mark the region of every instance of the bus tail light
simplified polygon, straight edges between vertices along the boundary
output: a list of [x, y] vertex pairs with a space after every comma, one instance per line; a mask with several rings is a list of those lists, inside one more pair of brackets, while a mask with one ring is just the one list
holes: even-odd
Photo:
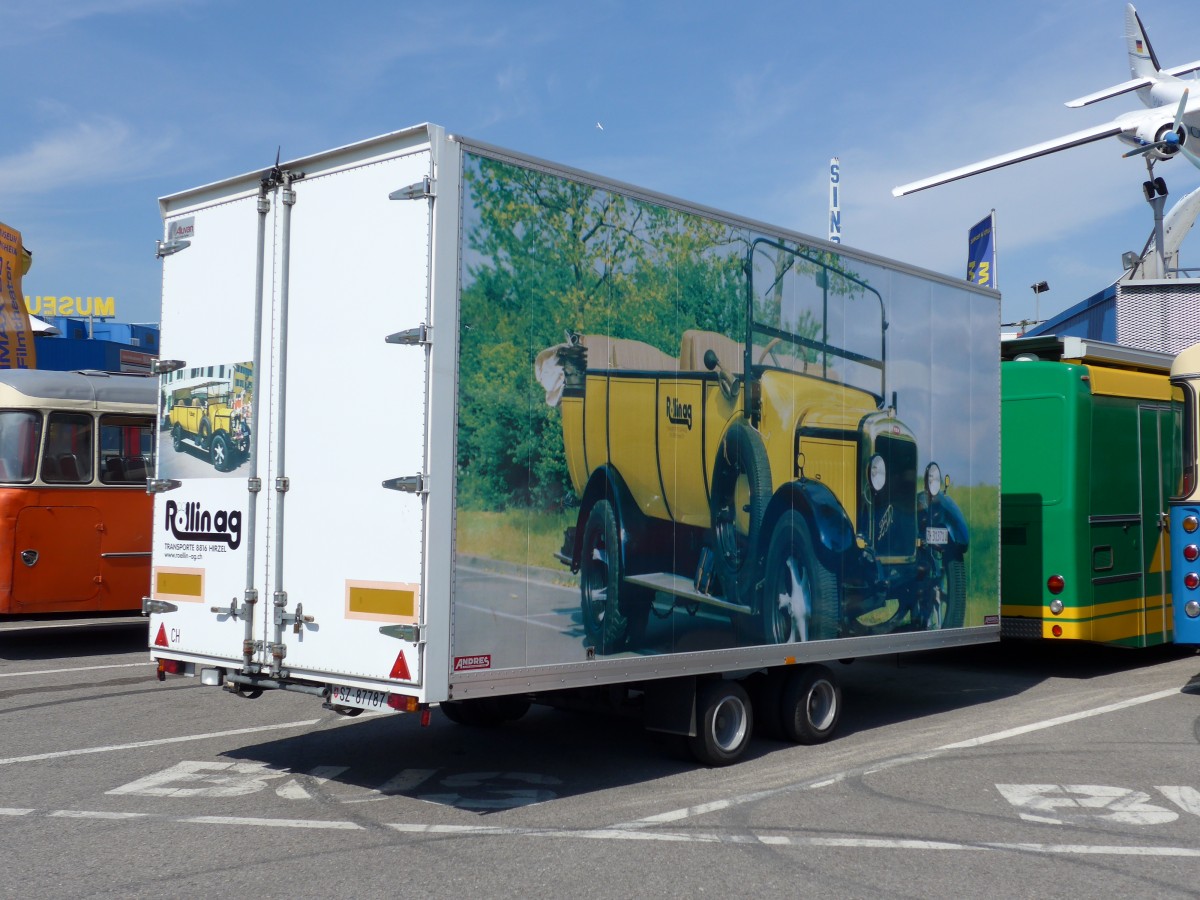
[[1046, 582], [1047, 587], [1051, 594], [1058, 595], [1065, 589], [1065, 579], [1060, 575], [1056, 574], [1049, 577]]
[[1186, 588], [1193, 590], [1200, 586], [1200, 576], [1195, 572], [1189, 572], [1183, 577], [1183, 582]]
[[1200, 518], [1194, 515], [1187, 515], [1182, 520], [1182, 527], [1185, 532], [1190, 534], [1195, 533], [1200, 526]]
[[1052, 633], [1054, 637], [1061, 637], [1063, 633], [1062, 625], [1055, 624], [1052, 628]]
[[1195, 618], [1200, 617], [1200, 601], [1194, 600], [1189, 600], [1184, 607], [1185, 614], [1190, 618]]
[[1200, 556], [1200, 548], [1195, 544], [1188, 544], [1183, 548], [1182, 553], [1184, 559], [1188, 562], [1195, 562]]

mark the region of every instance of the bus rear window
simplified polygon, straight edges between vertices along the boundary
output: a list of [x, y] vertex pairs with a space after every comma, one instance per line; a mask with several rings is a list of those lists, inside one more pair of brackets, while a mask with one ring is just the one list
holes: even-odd
[[37, 454], [41, 439], [42, 417], [40, 412], [17, 410], [2, 410], [0, 414], [0, 482], [19, 483], [28, 483], [33, 480], [36, 469]]

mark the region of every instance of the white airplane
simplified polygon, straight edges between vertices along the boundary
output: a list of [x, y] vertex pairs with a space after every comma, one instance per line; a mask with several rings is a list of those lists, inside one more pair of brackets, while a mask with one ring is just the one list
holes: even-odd
[[1200, 70], [1200, 60], [1168, 69], [1161, 68], [1133, 4], [1128, 4], [1126, 12], [1126, 37], [1132, 78], [1128, 81], [1068, 102], [1067, 107], [1076, 108], [1134, 91], [1149, 110], [1123, 114], [1110, 122], [894, 188], [892, 194], [897, 197], [1005, 166], [1113, 136], [1134, 147], [1126, 156], [1143, 155], [1150, 161], [1168, 160], [1180, 152], [1200, 168], [1200, 157], [1190, 148], [1200, 148], [1200, 90], [1196, 90], [1194, 99], [1189, 99], [1189, 84], [1178, 76]]

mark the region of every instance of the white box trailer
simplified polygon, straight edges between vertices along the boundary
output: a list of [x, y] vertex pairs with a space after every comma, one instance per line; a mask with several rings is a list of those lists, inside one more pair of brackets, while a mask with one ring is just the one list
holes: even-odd
[[441, 708], [455, 721], [484, 725], [517, 717], [532, 703], [612, 702], [641, 712], [649, 728], [685, 735], [700, 761], [730, 763], [744, 751], [755, 719], [767, 733], [813, 743], [833, 734], [841, 696], [827, 661], [998, 639], [999, 295], [968, 284], [420, 125], [163, 198], [162, 394], [202, 378], [215, 432], [178, 442], [163, 428], [156, 475], [152, 587], [144, 605], [159, 673], [187, 674], [251, 698], [273, 688], [311, 693], [336, 713]]

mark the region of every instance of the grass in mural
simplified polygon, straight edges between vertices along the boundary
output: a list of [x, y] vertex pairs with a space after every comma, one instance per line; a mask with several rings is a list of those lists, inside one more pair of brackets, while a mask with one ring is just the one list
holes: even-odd
[[459, 554], [517, 564], [566, 571], [554, 556], [562, 547], [564, 528], [575, 524], [577, 512], [548, 513], [513, 510], [500, 512], [461, 510], [457, 514], [457, 550]]
[[966, 518], [970, 536], [969, 548], [964, 558], [967, 566], [968, 590], [966, 620], [968, 624], [981, 625], [985, 616], [999, 614], [999, 548], [998, 544], [999, 490], [994, 486], [976, 486], [966, 487], [954, 485], [949, 494], [959, 506]]

